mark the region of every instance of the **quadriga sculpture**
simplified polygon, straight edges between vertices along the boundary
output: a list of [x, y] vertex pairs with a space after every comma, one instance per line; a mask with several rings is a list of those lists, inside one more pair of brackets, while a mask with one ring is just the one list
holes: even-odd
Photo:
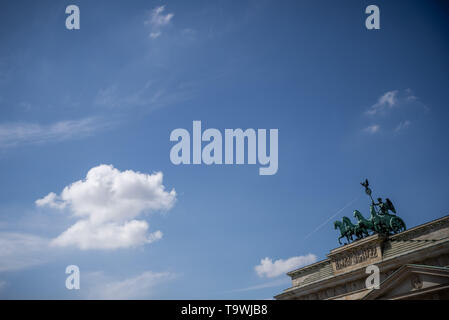
[[[375, 233], [387, 235], [398, 233], [406, 230], [406, 226], [403, 220], [399, 217], [395, 215], [396, 210], [391, 200], [387, 198], [384, 203], [381, 198], [377, 198], [378, 202], [376, 204], [371, 196], [372, 192], [369, 187], [369, 183], [367, 179], [361, 185], [365, 187], [365, 192], [371, 197], [370, 214], [370, 218], [366, 219], [359, 210], [354, 210], [353, 214], [357, 221], [354, 225], [348, 217], [343, 217], [341, 221], [334, 221], [334, 229], [339, 229], [340, 233], [338, 240], [341, 245], [341, 238], [346, 238], [348, 243], [353, 241], [353, 236], [355, 236], [357, 240]], [[389, 214], [390, 211], [395, 214]], [[378, 207], [378, 212], [376, 209]]]

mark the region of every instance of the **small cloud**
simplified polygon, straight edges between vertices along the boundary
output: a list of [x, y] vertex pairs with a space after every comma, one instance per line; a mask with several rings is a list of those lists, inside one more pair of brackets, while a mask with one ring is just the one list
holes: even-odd
[[145, 26], [146, 25], [150, 25], [152, 30], [150, 34], [150, 38], [154, 39], [158, 38], [161, 34], [161, 33], [160, 29], [169, 24], [175, 15], [172, 13], [162, 14], [165, 10], [165, 6], [159, 6], [152, 10], [148, 19], [144, 21]]
[[393, 90], [395, 91], [391, 91], [387, 92], [380, 97], [378, 99], [377, 103], [371, 106], [366, 112], [366, 114], [370, 115], [374, 115], [385, 112], [386, 109], [391, 108], [397, 105], [398, 99], [397, 100], [398, 90]]
[[150, 34], [150, 38], [154, 39], [158, 38], [161, 34], [161, 32], [151, 32]]
[[165, 15], [161, 13], [163, 13], [165, 9], [165, 6], [159, 6], [152, 10], [151, 14], [149, 19], [145, 21], [145, 24], [150, 24], [156, 27], [158, 27], [166, 25], [170, 22], [174, 15], [173, 13], [169, 13]]
[[378, 101], [367, 110], [366, 109], [365, 114], [369, 116], [381, 115], [385, 115], [394, 108], [405, 106], [417, 106], [426, 111], [429, 111], [429, 108], [421, 102], [419, 100], [417, 96], [413, 92], [410, 88], [401, 91], [397, 90], [388, 91], [378, 98]]
[[396, 97], [398, 92], [396, 89], [395, 91], [391, 91], [386, 93], [382, 96], [379, 98], [379, 102], [378, 103], [382, 105], [387, 105], [391, 107], [395, 105], [397, 103], [397, 99]]
[[363, 129], [363, 131], [369, 134], [374, 134], [378, 132], [379, 132], [380, 128], [380, 126], [378, 125], [371, 125]]
[[317, 258], [314, 254], [307, 254], [309, 255], [292, 257], [285, 260], [281, 259], [274, 261], [270, 258], [267, 257], [261, 260], [261, 263], [254, 268], [259, 277], [265, 277], [272, 278], [281, 275], [305, 265], [310, 264], [316, 262]]
[[[410, 127], [412, 123], [418, 123], [422, 118], [423, 112], [429, 112], [430, 110], [414, 93], [410, 88], [403, 90], [395, 90], [389, 91], [380, 96], [376, 104], [373, 105], [364, 113], [370, 117], [371, 125], [365, 127], [362, 131], [371, 135], [378, 133], [382, 130], [383, 134], [393, 134], [401, 132]], [[374, 116], [376, 120], [372, 120]], [[371, 124], [375, 121], [375, 124]]]
[[147, 212], [170, 210], [176, 201], [176, 193], [174, 189], [169, 192], [165, 191], [162, 172], [157, 172], [153, 174], [146, 174], [130, 170], [120, 171], [111, 165], [100, 165], [89, 170], [85, 179], [77, 181], [65, 187], [60, 195], [51, 192], [41, 199], [36, 200], [36, 205], [42, 207], [48, 207], [61, 210], [66, 209], [79, 220], [56, 238], [51, 241], [51, 245], [60, 247], [75, 246], [83, 250], [94, 249], [108, 250], [122, 248], [134, 247], [154, 242], [162, 238], [162, 232], [158, 231], [148, 234], [149, 224], [143, 220], [136, 220], [137, 217]]
[[395, 132], [399, 132], [407, 128], [411, 125], [411, 121], [407, 120], [403, 121], [401, 121], [395, 129]]

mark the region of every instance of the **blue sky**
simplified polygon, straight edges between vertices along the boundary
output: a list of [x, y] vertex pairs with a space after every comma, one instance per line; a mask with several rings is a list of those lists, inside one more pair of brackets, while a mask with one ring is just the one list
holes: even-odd
[[[448, 6], [442, 1], [227, 1], [53, 1], [3, 1], [0, 9], [0, 298], [45, 298], [267, 299], [289, 286], [286, 270], [324, 258], [339, 243], [331, 222], [357, 209], [367, 216], [369, 201], [359, 183], [368, 176], [375, 196], [392, 198], [399, 215], [411, 227], [448, 214], [448, 169], [449, 33]], [[173, 165], [170, 160], [170, 132], [178, 127], [192, 131], [192, 121], [201, 120], [203, 127], [219, 129], [258, 128], [279, 130], [279, 171], [273, 176], [260, 176], [257, 165]], [[81, 30], [65, 29], [65, 7], [70, 4], [78, 5], [81, 12]], [[372, 3], [380, 7], [381, 30], [365, 29], [365, 8]], [[81, 273], [81, 290], [66, 290], [65, 285], [67, 265], [78, 265]], [[120, 192], [110, 193], [110, 185], [111, 180]], [[112, 239], [108, 231], [125, 237]]]

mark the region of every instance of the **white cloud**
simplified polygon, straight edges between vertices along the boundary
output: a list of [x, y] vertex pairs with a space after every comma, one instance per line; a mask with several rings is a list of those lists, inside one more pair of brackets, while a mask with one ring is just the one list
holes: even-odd
[[391, 91], [387, 92], [382, 96], [379, 99], [378, 103], [382, 105], [386, 105], [390, 107], [394, 106], [397, 102], [397, 98], [396, 97], [398, 92], [396, 89], [395, 91]]
[[165, 10], [165, 6], [159, 6], [152, 10], [149, 17], [144, 23], [146, 25], [150, 25], [152, 30], [150, 34], [151, 39], [155, 39], [157, 38], [162, 34], [160, 30], [165, 26], [168, 25], [174, 16], [174, 14], [172, 13], [162, 14]]
[[363, 131], [370, 134], [374, 134], [378, 132], [379, 132], [380, 128], [380, 126], [378, 125], [371, 125], [363, 129]]
[[398, 90], [393, 90], [395, 91], [391, 91], [387, 92], [380, 97], [379, 98], [376, 104], [372, 105], [366, 112], [366, 114], [371, 115], [375, 115], [384, 112], [386, 109], [391, 108], [397, 105], [398, 101], [397, 94], [398, 96]]
[[46, 255], [41, 254], [48, 248], [48, 240], [37, 236], [23, 233], [5, 232], [0, 232], [0, 272], [9, 271], [14, 271], [37, 265], [46, 262]]
[[93, 118], [84, 118], [86, 119], [76, 120], [61, 121], [48, 125], [42, 125], [30, 123], [22, 123], [0, 124], [0, 147], [12, 147], [20, 144], [35, 143], [57, 142], [91, 135], [98, 130], [107, 126], [108, 125]]
[[88, 220], [80, 220], [73, 225], [56, 238], [52, 240], [51, 245], [63, 247], [73, 245], [77, 245], [81, 250], [94, 249], [113, 249], [133, 247], [154, 242], [162, 238], [162, 232], [158, 231], [148, 234], [149, 227], [147, 222], [142, 220], [133, 220], [121, 223], [112, 222], [100, 224], [95, 224]]
[[261, 263], [254, 268], [259, 277], [265, 277], [272, 278], [281, 275], [305, 265], [310, 264], [316, 262], [317, 258], [314, 254], [307, 254], [309, 255], [292, 257], [286, 260], [281, 259], [274, 261], [270, 258], [267, 257], [261, 260]]
[[158, 38], [161, 34], [161, 32], [151, 32], [150, 34], [150, 38], [154, 39]]
[[66, 202], [60, 201], [55, 193], [51, 192], [48, 195], [41, 199], [36, 200], [36, 205], [40, 207], [47, 206], [48, 206], [55, 209], [64, 209], [66, 205]]
[[401, 121], [395, 129], [395, 132], [399, 132], [407, 128], [411, 125], [411, 121], [407, 120], [403, 121]]
[[377, 102], [365, 111], [365, 114], [369, 116], [385, 115], [395, 108], [405, 107], [406, 105], [410, 110], [410, 107], [416, 107], [425, 111], [431, 110], [419, 100], [410, 88], [403, 90], [395, 90], [389, 91], [385, 93], [379, 97]]
[[117, 299], [121, 300], [126, 299], [142, 299], [151, 297], [155, 292], [155, 287], [176, 277], [175, 274], [168, 272], [158, 272], [146, 271], [139, 275], [134, 277], [122, 280], [109, 280], [104, 276], [102, 272], [93, 273], [88, 275], [89, 283], [96, 282], [98, 283], [89, 289], [88, 298], [93, 299], [109, 299], [113, 300]]
[[362, 131], [369, 134], [374, 134], [379, 133], [382, 127], [382, 133], [396, 133], [404, 131], [407, 128], [414, 122], [418, 122], [422, 119], [423, 112], [428, 112], [431, 110], [424, 104], [423, 104], [410, 88], [403, 90], [395, 90], [389, 91], [380, 96], [377, 102], [365, 111], [365, 115], [369, 116], [370, 120], [376, 123], [365, 127]]
[[166, 25], [170, 22], [174, 15], [173, 13], [169, 13], [164, 15], [163, 13], [165, 9], [165, 6], [159, 6], [152, 10], [149, 19], [145, 21], [145, 24], [150, 24], [156, 27], [158, 27]]
[[176, 201], [176, 193], [174, 189], [169, 192], [165, 191], [162, 172], [157, 172], [153, 174], [146, 174], [129, 170], [122, 172], [110, 165], [100, 165], [89, 170], [85, 179], [73, 183], [65, 187], [60, 195], [50, 193], [42, 199], [36, 200], [36, 206], [45, 206], [58, 209], [67, 209], [76, 217], [80, 219], [73, 225], [52, 241], [51, 245], [64, 247], [74, 245], [84, 250], [89, 249], [112, 249], [134, 247], [158, 240], [162, 237], [162, 232], [158, 231], [148, 234], [149, 227], [147, 221], [134, 219], [147, 212], [170, 210]]

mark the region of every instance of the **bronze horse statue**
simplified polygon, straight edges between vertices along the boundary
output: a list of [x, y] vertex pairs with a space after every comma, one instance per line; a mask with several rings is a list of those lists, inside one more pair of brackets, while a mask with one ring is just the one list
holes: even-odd
[[340, 221], [335, 221], [334, 224], [334, 229], [336, 229], [338, 228], [340, 232], [340, 237], [339, 235], [338, 241], [340, 245], [342, 244], [341, 241], [342, 238], [346, 237], [348, 243], [354, 239], [352, 239], [353, 233], [352, 229], [347, 227], [347, 226], [344, 222]]

